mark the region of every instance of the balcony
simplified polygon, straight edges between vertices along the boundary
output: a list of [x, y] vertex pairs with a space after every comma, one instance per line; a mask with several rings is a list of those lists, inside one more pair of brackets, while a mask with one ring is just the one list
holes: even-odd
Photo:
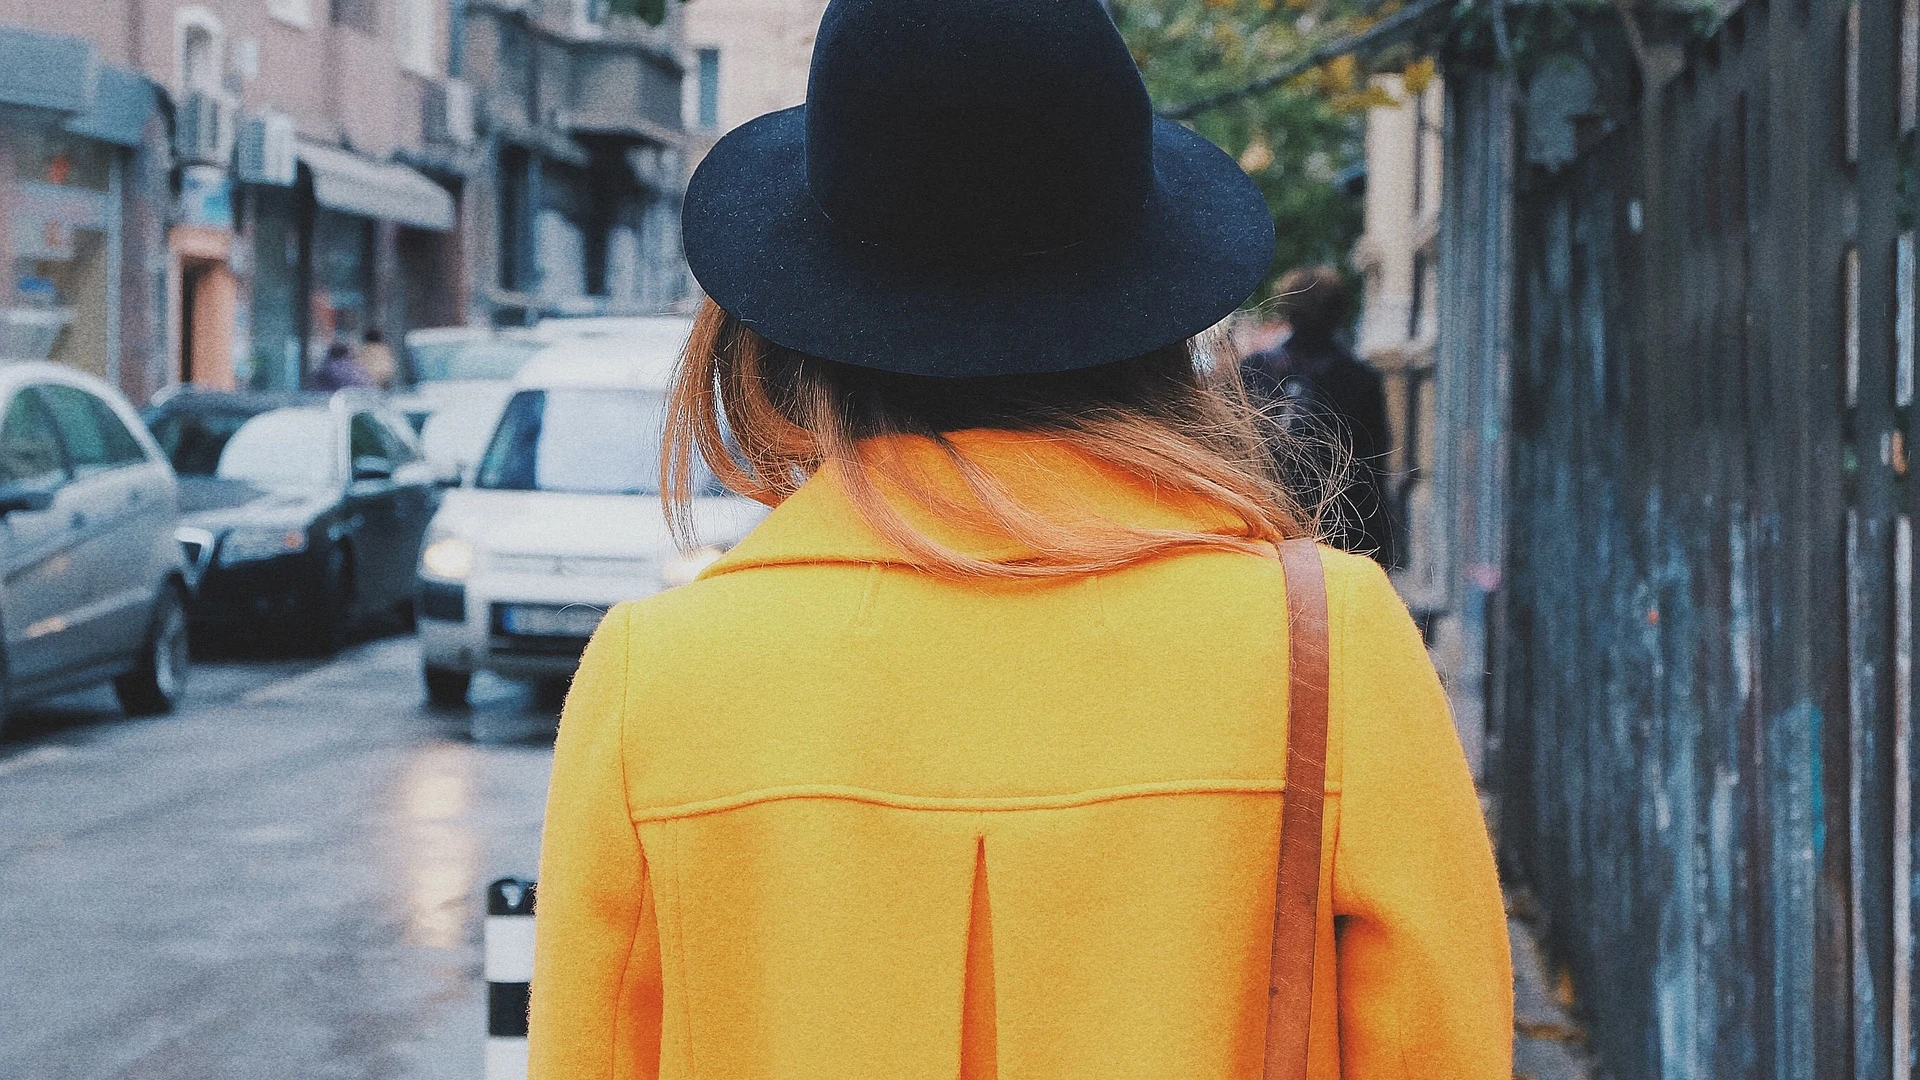
[[671, 17], [658, 28], [631, 20], [596, 21], [588, 17], [587, 0], [470, 0], [466, 76], [474, 85], [475, 100], [487, 118], [516, 141], [529, 142], [536, 132], [563, 140], [570, 135], [610, 137], [678, 148], [681, 142], [681, 68], [675, 54], [680, 24], [678, 5], [670, 5]]
[[664, 145], [678, 146], [683, 136], [681, 121], [681, 69], [671, 55], [661, 55], [649, 47], [609, 37], [598, 41], [577, 43], [571, 52], [568, 105], [564, 118], [565, 125], [572, 133], [637, 137]]

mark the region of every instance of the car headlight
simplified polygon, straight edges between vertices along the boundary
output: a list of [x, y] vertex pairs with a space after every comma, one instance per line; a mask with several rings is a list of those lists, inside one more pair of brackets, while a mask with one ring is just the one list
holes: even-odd
[[421, 570], [424, 575], [450, 581], [464, 581], [473, 571], [476, 559], [473, 547], [468, 541], [457, 537], [446, 537], [428, 544], [423, 550], [421, 556]]
[[268, 527], [241, 527], [230, 530], [220, 542], [219, 561], [223, 566], [299, 553], [307, 549], [308, 543], [307, 532], [302, 528]]
[[666, 560], [662, 567], [661, 575], [663, 586], [670, 588], [690, 583], [703, 571], [721, 558], [725, 553], [725, 549], [715, 546], [704, 546], [691, 551], [679, 552]]

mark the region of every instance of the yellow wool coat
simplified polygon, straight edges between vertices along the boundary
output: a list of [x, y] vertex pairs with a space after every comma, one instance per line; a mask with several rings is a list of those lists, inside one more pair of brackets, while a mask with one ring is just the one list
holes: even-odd
[[[816, 476], [697, 583], [612, 610], [588, 649], [560, 722], [541, 865], [530, 1038], [534, 1080], [696, 1078], [816, 1080], [1193, 1080], [1260, 1076], [1287, 717], [1285, 593], [1278, 562], [1248, 554], [1184, 553], [1097, 575], [1044, 583], [963, 584], [921, 572], [862, 525], [833, 474]], [[1509, 1080], [1512, 1034], [1509, 950], [1489, 839], [1439, 684], [1407, 611], [1372, 561], [1325, 550], [1331, 617], [1331, 723], [1310, 1074], [1318, 1080]], [[1236, 528], [1218, 509], [1165, 495], [1034, 436], [969, 432], [958, 442], [1023, 497], [1043, 503], [1063, 492], [1109, 519], [1165, 527]], [[923, 520], [943, 540], [994, 558], [1020, 554], [1003, 540]], [[930, 481], [963, 490], [932, 454], [908, 447]]]

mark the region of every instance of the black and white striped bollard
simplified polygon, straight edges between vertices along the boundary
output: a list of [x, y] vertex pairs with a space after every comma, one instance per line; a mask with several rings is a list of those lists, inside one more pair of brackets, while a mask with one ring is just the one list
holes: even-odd
[[535, 882], [516, 878], [501, 878], [488, 886], [484, 941], [484, 972], [488, 987], [488, 1035], [485, 1058], [485, 1080], [525, 1080], [528, 1074], [528, 1001], [533, 967]]

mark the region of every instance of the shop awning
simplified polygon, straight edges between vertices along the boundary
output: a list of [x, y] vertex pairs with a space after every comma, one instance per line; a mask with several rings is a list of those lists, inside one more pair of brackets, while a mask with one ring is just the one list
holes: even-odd
[[0, 104], [50, 110], [59, 113], [80, 114], [91, 106], [100, 67], [98, 54], [89, 41], [76, 37], [8, 27], [0, 29]]
[[66, 121], [65, 129], [74, 134], [130, 147], [139, 147], [147, 123], [156, 108], [156, 90], [149, 81], [137, 73], [109, 66], [102, 66], [99, 70], [91, 107], [85, 112]]
[[350, 152], [301, 141], [296, 151], [300, 160], [311, 171], [315, 199], [321, 206], [344, 213], [394, 222], [404, 226], [431, 231], [450, 231], [455, 224], [455, 209], [452, 194], [424, 175], [404, 165], [376, 161]]

